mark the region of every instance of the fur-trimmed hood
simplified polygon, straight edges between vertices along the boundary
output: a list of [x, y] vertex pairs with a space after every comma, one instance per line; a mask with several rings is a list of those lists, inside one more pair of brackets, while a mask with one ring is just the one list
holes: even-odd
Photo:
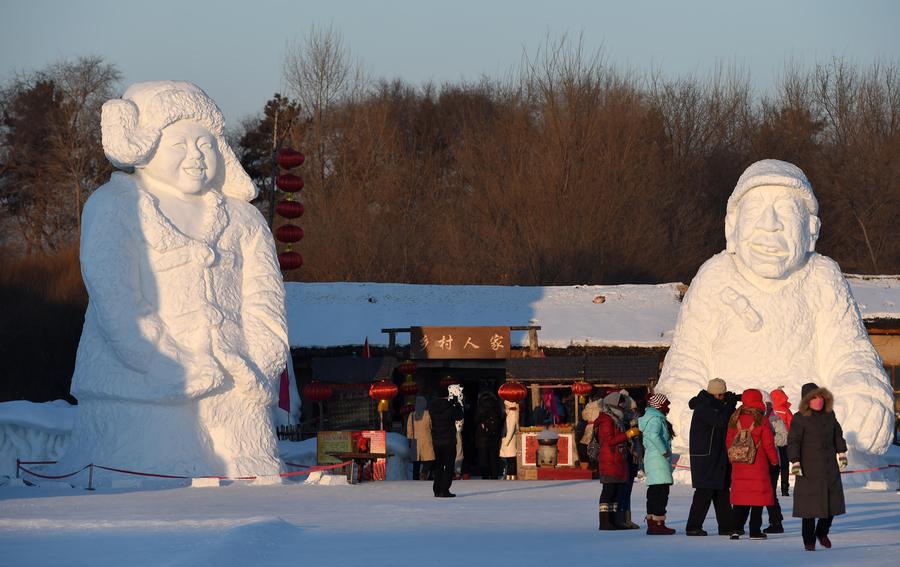
[[818, 387], [813, 389], [809, 389], [806, 394], [802, 397], [798, 410], [802, 415], [807, 416], [811, 415], [813, 410], [809, 406], [810, 401], [815, 397], [820, 396], [824, 399], [825, 403], [823, 411], [832, 413], [834, 401], [833, 394], [827, 389], [822, 387]]

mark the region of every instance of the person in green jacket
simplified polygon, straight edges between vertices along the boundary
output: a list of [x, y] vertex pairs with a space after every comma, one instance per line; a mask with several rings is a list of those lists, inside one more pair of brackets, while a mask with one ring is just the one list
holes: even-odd
[[673, 483], [671, 459], [671, 440], [674, 434], [672, 426], [665, 417], [669, 410], [670, 402], [664, 394], [657, 393], [648, 398], [648, 406], [643, 416], [639, 418], [638, 423], [643, 439], [645, 481], [647, 485], [647, 535], [673, 535], [675, 530], [665, 525], [666, 511], [669, 494], [669, 488]]

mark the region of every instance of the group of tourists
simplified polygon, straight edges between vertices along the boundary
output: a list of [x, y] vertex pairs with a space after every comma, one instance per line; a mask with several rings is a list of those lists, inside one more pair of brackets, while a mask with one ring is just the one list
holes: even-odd
[[[804, 385], [798, 411], [792, 414], [790, 400], [780, 387], [770, 393], [757, 389], [746, 389], [740, 394], [728, 391], [725, 381], [717, 377], [688, 402], [692, 414], [689, 443], [690, 471], [694, 492], [685, 530], [687, 536], [708, 536], [702, 527], [710, 508], [714, 508], [718, 534], [736, 540], [749, 533], [750, 540], [765, 540], [768, 535], [784, 533], [784, 520], [777, 493], [789, 497], [788, 474], [795, 475], [793, 516], [801, 518], [803, 540], [806, 550], [815, 550], [817, 544], [830, 549], [829, 531], [834, 516], [846, 513], [840, 471], [847, 466], [847, 446], [833, 410], [833, 394], [811, 382]], [[587, 424], [580, 442], [589, 461], [595, 464], [602, 488], [599, 500], [599, 530], [639, 529], [631, 514], [631, 494], [635, 480], [642, 475], [646, 487], [646, 534], [671, 535], [677, 532], [666, 525], [667, 506], [677, 460], [672, 451], [673, 426], [667, 419], [671, 402], [662, 392], [649, 395], [645, 401], [632, 398], [626, 390], [609, 392], [585, 406], [581, 416]], [[419, 396], [407, 422], [407, 434], [415, 451], [413, 477], [424, 480], [431, 474], [435, 497], [454, 497], [450, 491], [458, 445], [458, 423], [464, 418], [461, 394], [451, 395], [445, 385], [430, 402]], [[514, 402], [502, 402], [494, 392], [480, 392], [475, 410], [475, 439], [482, 479], [498, 479], [504, 467], [506, 479], [515, 479], [519, 406]], [[768, 526], [763, 530], [763, 507], [768, 515]]]
[[[739, 395], [728, 391], [725, 381], [716, 377], [688, 403], [693, 412], [689, 442], [691, 479], [694, 493], [686, 528], [687, 536], [708, 536], [702, 525], [712, 504], [715, 511], [718, 534], [739, 541], [749, 518], [749, 540], [765, 540], [768, 534], [784, 533], [783, 516], [776, 492], [780, 480], [782, 496], [789, 496], [788, 474], [795, 475], [793, 516], [802, 518], [802, 534], [805, 550], [815, 550], [816, 542], [828, 549], [832, 545], [828, 535], [834, 516], [846, 513], [840, 471], [847, 466], [846, 443], [833, 411], [833, 394], [811, 382], [804, 385], [798, 412], [791, 415], [789, 400], [781, 388], [770, 393], [750, 388]], [[592, 444], [597, 454], [599, 477], [603, 484], [599, 502], [599, 530], [636, 529], [630, 517], [630, 502], [622, 500], [624, 494], [629, 496], [641, 462], [647, 488], [647, 535], [672, 535], [676, 531], [665, 524], [668, 496], [675, 466], [671, 448], [673, 429], [666, 417], [671, 402], [660, 392], [649, 397], [644, 411], [624, 391], [607, 394], [599, 404], [599, 415], [593, 418], [590, 403], [582, 416], [593, 419]], [[769, 526], [763, 529], [763, 507], [767, 510]]]
[[[462, 444], [460, 437], [461, 424], [464, 418], [464, 405], [460, 388], [451, 393], [447, 386], [442, 386], [430, 402], [421, 396], [417, 397], [414, 411], [407, 417], [406, 430], [413, 456], [413, 479], [426, 481], [431, 475], [435, 497], [455, 497], [449, 490], [453, 479], [459, 476]], [[482, 479], [499, 479], [502, 473], [506, 480], [516, 479], [517, 438], [519, 419], [519, 406], [517, 402], [501, 401], [496, 392], [484, 391], [478, 395], [474, 420], [474, 440]]]

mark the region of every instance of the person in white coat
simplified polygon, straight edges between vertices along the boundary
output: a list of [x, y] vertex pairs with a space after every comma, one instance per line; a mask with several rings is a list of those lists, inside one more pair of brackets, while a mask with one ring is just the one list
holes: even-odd
[[517, 476], [518, 431], [519, 425], [519, 403], [510, 401], [504, 401], [505, 417], [500, 446], [499, 456], [506, 460], [506, 465], [505, 480], [515, 480]]

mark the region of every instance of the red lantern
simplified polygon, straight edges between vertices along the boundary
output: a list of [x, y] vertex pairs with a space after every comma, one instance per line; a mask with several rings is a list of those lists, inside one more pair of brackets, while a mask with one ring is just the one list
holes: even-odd
[[318, 382], [313, 382], [306, 385], [303, 390], [303, 396], [309, 400], [315, 402], [322, 402], [331, 398], [333, 392], [331, 387], [325, 384]]
[[296, 201], [282, 200], [276, 204], [276, 212], [281, 216], [288, 219], [293, 219], [301, 217], [305, 211], [303, 204]]
[[304, 235], [304, 232], [302, 228], [291, 224], [286, 224], [276, 228], [274, 232], [275, 238], [281, 242], [290, 243], [296, 242], [302, 239]]
[[369, 396], [373, 399], [381, 401], [386, 401], [394, 398], [398, 392], [398, 387], [390, 381], [384, 379], [370, 385]]
[[305, 156], [303, 153], [289, 149], [282, 149], [277, 154], [277, 161], [279, 166], [285, 169], [290, 169], [302, 165], [305, 160]]
[[586, 396], [590, 394], [593, 389], [593, 385], [583, 380], [580, 380], [572, 384], [572, 393], [578, 396], [578, 402], [582, 404], [586, 402]]
[[417, 383], [413, 382], [404, 382], [399, 389], [400, 393], [404, 396], [414, 396], [419, 392], [419, 387]]
[[593, 385], [583, 380], [573, 383], [572, 388], [573, 394], [580, 396], [586, 396], [590, 394], [593, 389]]
[[415, 405], [410, 403], [405, 403], [401, 408], [400, 412], [401, 414], [404, 418], [415, 411]]
[[499, 387], [498, 393], [499, 396], [506, 401], [515, 402], [521, 402], [527, 395], [527, 391], [524, 386], [517, 382], [508, 382]]
[[278, 259], [281, 271], [284, 271], [296, 269], [300, 268], [303, 264], [303, 259], [301, 254], [293, 251], [283, 252], [278, 255]]
[[304, 181], [301, 177], [291, 174], [284, 174], [278, 176], [276, 179], [276, 186], [282, 191], [290, 193], [297, 192], [303, 189], [304, 185]]
[[404, 375], [410, 375], [414, 373], [417, 368], [417, 364], [410, 361], [406, 361], [402, 363], [396, 368]]

